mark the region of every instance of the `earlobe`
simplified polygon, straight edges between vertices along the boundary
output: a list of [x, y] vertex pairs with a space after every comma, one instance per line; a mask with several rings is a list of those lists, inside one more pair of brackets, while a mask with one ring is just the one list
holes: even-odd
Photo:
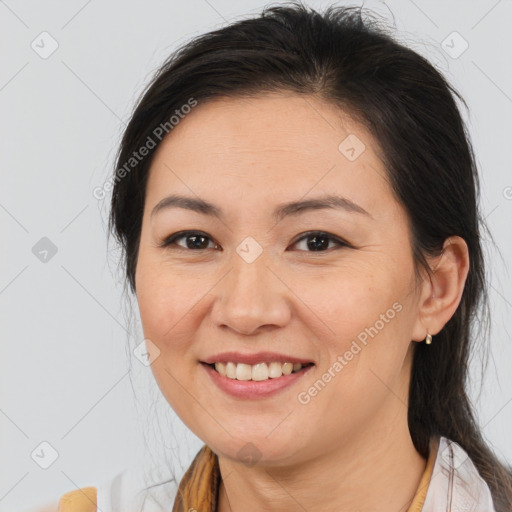
[[432, 272], [428, 273], [423, 284], [422, 293], [418, 305], [418, 317], [415, 325], [412, 340], [417, 341], [423, 341], [428, 334], [433, 335], [438, 334], [453, 315], [459, 306], [469, 269], [469, 254], [466, 242], [460, 236], [452, 236], [445, 240], [441, 254], [437, 257], [429, 260]]

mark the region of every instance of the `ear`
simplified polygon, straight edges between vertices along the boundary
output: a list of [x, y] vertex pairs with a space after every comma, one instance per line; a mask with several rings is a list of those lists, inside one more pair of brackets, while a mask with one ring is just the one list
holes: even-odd
[[438, 257], [427, 260], [434, 273], [427, 274], [423, 280], [418, 305], [418, 316], [413, 329], [413, 341], [423, 341], [428, 333], [432, 335], [438, 334], [455, 312], [460, 302], [469, 269], [469, 255], [466, 242], [460, 236], [453, 236], [446, 239], [443, 245], [442, 253]]

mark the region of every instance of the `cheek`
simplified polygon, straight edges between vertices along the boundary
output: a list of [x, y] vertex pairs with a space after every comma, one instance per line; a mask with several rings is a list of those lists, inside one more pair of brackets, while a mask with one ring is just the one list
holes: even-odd
[[180, 351], [191, 331], [190, 321], [193, 317], [193, 311], [204, 294], [206, 285], [204, 277], [190, 274], [175, 268], [170, 269], [169, 264], [142, 254], [137, 267], [137, 300], [145, 337], [152, 339], [162, 350]]
[[[404, 358], [410, 343], [407, 331], [409, 324], [410, 283], [407, 265], [403, 265], [401, 275], [397, 274], [395, 265], [367, 266], [359, 264], [359, 266], [340, 268], [321, 279], [303, 278], [295, 281], [297, 294], [312, 309], [310, 328], [314, 320], [318, 328], [315, 332], [319, 335], [316, 341], [322, 354], [319, 371], [322, 381], [326, 383], [324, 399], [316, 400], [317, 405], [340, 410], [336, 406], [342, 403], [350, 410], [358, 411], [362, 414], [376, 406], [383, 395], [390, 394], [387, 385], [393, 386], [395, 381], [399, 378]], [[315, 384], [311, 382], [304, 386]]]
[[[196, 410], [188, 394], [182, 391], [191, 387], [190, 377], [196, 360], [187, 353], [194, 348], [191, 344], [191, 333], [195, 332], [194, 317], [199, 300], [205, 293], [201, 288], [201, 280], [189, 273], [181, 272], [147, 253], [140, 253], [136, 274], [137, 284], [137, 299], [144, 335], [158, 347], [160, 353], [150, 366], [158, 387], [169, 404], [178, 415], [193, 431], [197, 432], [196, 417], [201, 417], [201, 410]], [[208, 418], [203, 418], [205, 424]], [[177, 360], [181, 364], [175, 364]]]
[[294, 292], [311, 311], [311, 320], [316, 317], [315, 323], [319, 325], [323, 339], [331, 340], [332, 348], [342, 349], [346, 341], [356, 338], [359, 333], [379, 320], [381, 314], [385, 314], [391, 308], [389, 315], [394, 316], [393, 303], [402, 301], [405, 287], [393, 270], [383, 265], [377, 265], [373, 262], [353, 261], [347, 262], [332, 268], [325, 267], [299, 274], [293, 276]]

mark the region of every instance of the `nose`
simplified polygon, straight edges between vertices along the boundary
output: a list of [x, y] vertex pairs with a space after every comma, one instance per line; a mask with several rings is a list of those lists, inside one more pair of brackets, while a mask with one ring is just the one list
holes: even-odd
[[227, 274], [211, 292], [216, 294], [211, 313], [215, 325], [224, 328], [229, 328], [241, 334], [248, 335], [256, 334], [260, 331], [284, 326], [289, 322], [291, 314], [290, 301], [291, 292], [275, 272], [269, 267], [263, 253], [254, 261], [249, 263], [234, 252], [232, 265]]

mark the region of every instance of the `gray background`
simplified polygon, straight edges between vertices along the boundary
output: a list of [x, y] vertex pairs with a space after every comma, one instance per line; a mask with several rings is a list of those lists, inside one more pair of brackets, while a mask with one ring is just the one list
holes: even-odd
[[[35, 2], [0, 1], [1, 70], [0, 79], [2, 185], [0, 189], [0, 218], [2, 233], [0, 282], [1, 342], [0, 473], [0, 510], [23, 510], [53, 499], [76, 487], [99, 484], [125, 468], [170, 456], [181, 475], [201, 443], [174, 418], [153, 380], [151, 371], [135, 358], [130, 350], [143, 339], [136, 322], [132, 326], [116, 260], [119, 251], [106, 243], [107, 202], [94, 199], [93, 188], [101, 186], [110, 174], [119, 137], [135, 100], [153, 71], [174, 48], [191, 37], [261, 10], [267, 1], [191, 0], [183, 4], [153, 0], [145, 2], [83, 0]], [[491, 283], [492, 329], [491, 355], [481, 394], [477, 393], [481, 377], [475, 366], [472, 393], [486, 438], [502, 458], [512, 461], [512, 442], [509, 434], [512, 409], [511, 343], [512, 281], [510, 276], [512, 201], [511, 143], [512, 81], [512, 1], [392, 1], [364, 3], [393, 21], [389, 9], [394, 15], [400, 39], [431, 60], [463, 94], [471, 110], [467, 118], [482, 176], [482, 208], [499, 250], [486, 243]], [[47, 470], [39, 466], [50, 462], [52, 450], [39, 444], [46, 440], [60, 455]], [[52, 39], [39, 35], [46, 30], [59, 46], [47, 59], [39, 55], [51, 49]], [[332, 2], [308, 1], [317, 10]], [[48, 246], [47, 237], [58, 251], [53, 255]]]

